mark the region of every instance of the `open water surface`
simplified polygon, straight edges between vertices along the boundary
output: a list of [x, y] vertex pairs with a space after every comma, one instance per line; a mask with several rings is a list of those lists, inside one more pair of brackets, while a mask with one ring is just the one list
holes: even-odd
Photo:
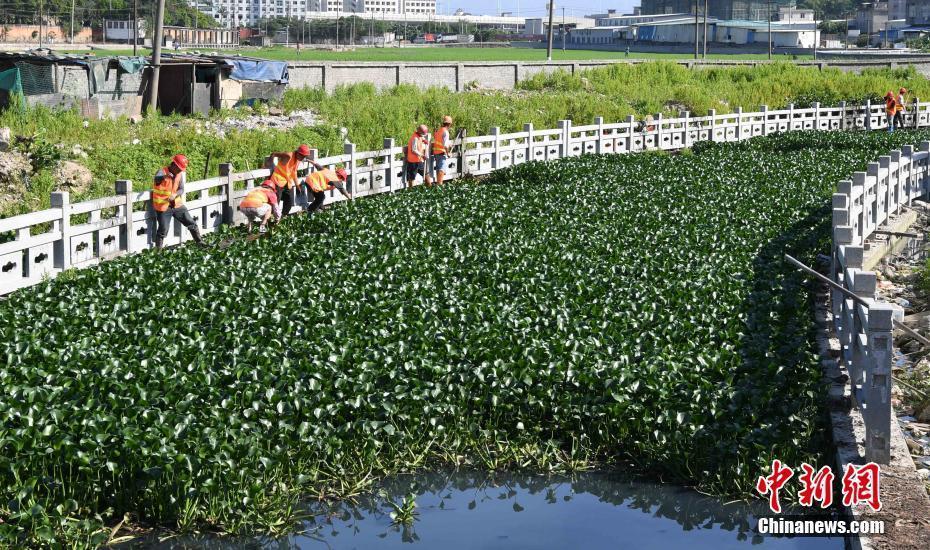
[[[228, 550], [238, 548], [287, 549], [432, 549], [455, 550], [488, 549], [715, 549], [843, 549], [843, 538], [781, 538], [760, 536], [754, 532], [757, 515], [769, 512], [763, 502], [724, 502], [687, 489], [664, 484], [632, 480], [619, 474], [586, 473], [568, 477], [548, 477], [514, 474], [491, 476], [482, 472], [454, 472], [396, 476], [382, 482], [374, 492], [349, 503], [309, 505], [314, 517], [304, 524], [304, 532], [279, 539], [236, 540], [201, 538], [178, 538], [146, 541], [145, 546], [172, 549], [203, 548]], [[417, 517], [411, 526], [393, 525], [390, 502], [401, 503], [409, 494], [415, 495]]]

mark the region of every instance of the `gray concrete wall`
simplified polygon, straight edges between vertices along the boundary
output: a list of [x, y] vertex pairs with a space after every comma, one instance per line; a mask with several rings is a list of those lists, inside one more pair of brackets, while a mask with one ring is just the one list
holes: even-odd
[[[339, 86], [367, 82], [379, 89], [384, 89], [400, 84], [413, 84], [423, 87], [439, 86], [454, 91], [462, 91], [473, 85], [493, 89], [513, 89], [518, 82], [540, 73], [550, 73], [559, 69], [575, 74], [589, 69], [609, 66], [620, 63], [635, 64], [648, 60], [616, 60], [565, 62], [468, 62], [455, 64], [444, 62], [394, 63], [382, 62], [331, 63], [289, 62], [290, 88], [324, 88], [330, 93]], [[918, 72], [930, 78], [930, 55], [925, 57], [893, 60], [884, 59], [876, 60], [867, 59], [800, 61], [796, 62], [797, 66], [822, 68], [835, 67], [843, 71], [858, 73], [867, 68], [893, 68], [912, 64]], [[767, 61], [739, 60], [677, 60], [678, 64], [693, 68], [709, 68], [739, 66], [752, 66], [768, 63]]]

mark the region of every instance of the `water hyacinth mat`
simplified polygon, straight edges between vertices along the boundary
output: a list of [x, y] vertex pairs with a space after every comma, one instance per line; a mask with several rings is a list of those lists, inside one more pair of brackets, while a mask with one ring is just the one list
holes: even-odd
[[774, 455], [789, 464], [822, 461], [821, 380], [812, 344], [812, 285], [780, 258], [786, 252], [808, 261], [829, 248], [830, 196], [839, 181], [906, 138], [864, 134], [811, 133], [764, 138], [741, 144], [707, 144], [686, 155], [589, 156], [504, 169], [488, 178], [374, 197], [336, 205], [320, 216], [289, 218], [268, 238], [204, 250], [191, 246], [125, 257], [20, 291], [0, 303], [0, 536], [11, 543], [102, 542], [126, 513], [137, 524], [237, 532], [286, 530], [293, 522], [299, 497], [349, 495], [380, 474], [454, 464], [549, 471], [632, 462], [646, 474], [720, 494], [749, 495], [755, 477]]

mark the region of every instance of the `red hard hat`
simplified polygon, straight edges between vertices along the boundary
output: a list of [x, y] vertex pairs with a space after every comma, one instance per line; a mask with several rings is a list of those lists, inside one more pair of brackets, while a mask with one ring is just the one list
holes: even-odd
[[895, 94], [891, 91], [888, 91], [885, 97], [893, 97], [894, 95]]
[[176, 165], [181, 171], [185, 170], [188, 165], [188, 160], [186, 156], [182, 154], [176, 154], [172, 159], [172, 163]]
[[338, 168], [335, 172], [337, 176], [340, 180], [345, 181], [347, 180], [347, 174], [346, 170], [342, 168]]
[[907, 89], [903, 87], [901, 87], [899, 91], [901, 93], [907, 93]]
[[306, 157], [310, 156], [310, 150], [309, 146], [305, 144], [301, 144], [297, 149], [296, 152], [299, 156]]
[[274, 183], [271, 179], [266, 179], [266, 180], [262, 182], [261, 186], [264, 187], [274, 188], [275, 184]]

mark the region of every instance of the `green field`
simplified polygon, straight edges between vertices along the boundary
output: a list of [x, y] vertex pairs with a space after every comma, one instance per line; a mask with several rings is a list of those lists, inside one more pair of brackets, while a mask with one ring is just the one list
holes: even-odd
[[[360, 47], [351, 51], [339, 52], [317, 49], [302, 49], [299, 55], [294, 47], [273, 47], [269, 48], [243, 48], [235, 50], [227, 50], [228, 53], [274, 60], [305, 61], [397, 62], [412, 61], [546, 61], [546, 49], [514, 48], [423, 47], [397, 48], [374, 48]], [[637, 59], [692, 59], [694, 54], [660, 53], [643, 53], [631, 52], [628, 56], [623, 52], [584, 50], [555, 50], [552, 57], [556, 61], [610, 60]], [[710, 54], [708, 58], [716, 60], [766, 60], [767, 54]], [[94, 50], [97, 55], [132, 55], [132, 49]], [[140, 54], [150, 55], [150, 50], [144, 48], [139, 50]], [[86, 54], [89, 50], [60, 50]], [[812, 59], [812, 56], [797, 56], [797, 59]], [[794, 58], [782, 55], [779, 59]]]

